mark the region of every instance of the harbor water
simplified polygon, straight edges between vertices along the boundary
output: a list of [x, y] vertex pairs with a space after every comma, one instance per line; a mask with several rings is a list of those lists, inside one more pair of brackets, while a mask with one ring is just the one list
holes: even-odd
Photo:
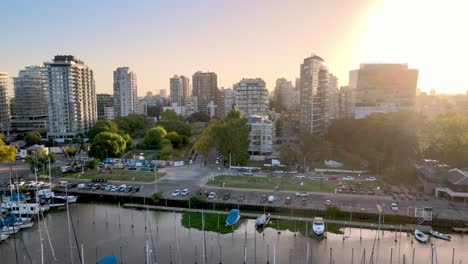
[[[451, 263], [454, 255], [454, 263], [468, 262], [468, 240], [461, 235], [453, 234], [451, 242], [433, 239], [427, 244], [418, 243], [411, 234], [397, 232], [344, 228], [344, 234], [327, 233], [327, 239], [317, 239], [310, 236], [310, 228], [306, 237], [305, 232], [279, 231], [269, 227], [260, 232], [255, 230], [255, 219], [241, 219], [233, 233], [223, 234], [183, 227], [181, 223], [182, 214], [176, 213], [126, 209], [116, 205], [102, 204], [75, 204], [70, 206], [70, 225], [66, 211], [59, 211], [45, 215], [45, 221], [40, 221], [40, 231], [37, 222], [32, 228], [23, 230], [0, 244], [0, 263], [41, 263], [41, 254], [44, 254], [44, 263], [63, 263], [80, 263], [80, 255], [86, 263], [96, 263], [98, 259], [113, 252], [118, 257], [118, 263], [147, 263], [149, 258], [150, 263], [325, 263], [370, 263], [372, 257], [374, 263], [412, 263], [425, 264], [430, 263], [434, 248], [439, 263]], [[225, 216], [221, 216], [222, 220], [220, 224], [224, 224]], [[42, 251], [40, 237], [42, 236]]]

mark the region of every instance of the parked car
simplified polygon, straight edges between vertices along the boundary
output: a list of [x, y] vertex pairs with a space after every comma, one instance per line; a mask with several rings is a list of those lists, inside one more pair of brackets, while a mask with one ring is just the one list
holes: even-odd
[[307, 177], [303, 176], [305, 175], [299, 174], [294, 177], [300, 179], [304, 179]]
[[223, 199], [224, 201], [225, 199], [225, 201], [230, 199], [231, 195], [231, 194], [232, 193], [228, 192], [224, 194]]
[[305, 192], [297, 192], [296, 195], [298, 197], [306, 197], [309, 195]]
[[127, 186], [124, 184], [123, 184], [119, 186], [118, 189], [119, 192], [124, 192], [126, 190]]
[[238, 202], [240, 202], [244, 200], [245, 200], [245, 194], [240, 194], [238, 198], [237, 197]]
[[181, 193], [182, 192], [178, 189], [174, 190], [171, 194], [171, 197], [178, 197]]
[[133, 193], [139, 192], [140, 191], [140, 187], [134, 187], [132, 190]]
[[185, 188], [187, 189], [185, 189], [181, 192], [181, 196], [187, 196], [189, 193], [189, 189]]
[[260, 203], [263, 204], [267, 201], [267, 196], [265, 195], [261, 195], [260, 199]]
[[325, 206], [329, 206], [332, 205], [332, 204], [331, 200], [328, 199], [324, 202]]
[[85, 183], [81, 183], [77, 185], [77, 188], [80, 189], [85, 189], [86, 188], [86, 184]]
[[291, 196], [290, 198], [289, 196], [285, 198], [285, 204], [291, 204], [292, 201]]
[[367, 176], [366, 181], [376, 181], [377, 180], [376, 177], [368, 177]]
[[296, 170], [292, 170], [287, 173], [291, 174], [296, 174], [299, 172]]
[[392, 203], [391, 206], [391, 210], [394, 211], [398, 211], [399, 209], [397, 204], [396, 203]]
[[252, 176], [253, 174], [250, 170], [248, 171], [243, 173], [243, 175], [248, 176]]
[[216, 197], [216, 193], [214, 192], [210, 192], [208, 196], [208, 199], [214, 199]]

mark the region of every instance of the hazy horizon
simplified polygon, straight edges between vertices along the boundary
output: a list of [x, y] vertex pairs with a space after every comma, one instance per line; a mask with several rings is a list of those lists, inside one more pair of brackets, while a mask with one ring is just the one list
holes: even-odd
[[264, 78], [269, 90], [273, 90], [276, 78], [284, 77], [292, 81], [299, 76], [299, 66], [303, 59], [314, 53], [324, 58], [331, 72], [340, 79], [340, 85], [348, 85], [348, 71], [358, 68], [360, 63], [407, 63], [409, 67], [419, 69], [418, 87], [425, 91], [435, 90], [439, 93], [466, 93], [467, 88], [462, 63], [468, 60], [468, 38], [462, 35], [464, 25], [468, 24], [464, 11], [468, 5], [462, 1], [450, 0], [444, 2], [415, 0], [409, 1], [398, 0], [392, 1], [372, 0], [326, 1], [308, 0], [294, 1], [242, 1], [230, 2], [210, 0], [194, 2], [186, 0], [168, 1], [81, 1], [77, 2], [53, 1], [18, 1], [8, 0], [3, 3], [5, 12], [0, 20], [5, 27], [3, 35], [5, 40], [0, 46], [0, 71], [8, 72], [11, 78], [17, 76], [20, 69], [32, 65], [39, 65], [59, 54], [71, 54], [82, 60], [95, 71], [97, 93], [112, 93], [112, 82], [113, 70], [120, 66], [129, 66], [137, 75], [140, 96], [149, 91], [156, 93], [161, 89], [169, 89], [169, 78], [175, 74], [188, 76], [191, 80], [194, 71], [213, 71], [218, 74], [218, 87], [229, 87], [243, 78]]

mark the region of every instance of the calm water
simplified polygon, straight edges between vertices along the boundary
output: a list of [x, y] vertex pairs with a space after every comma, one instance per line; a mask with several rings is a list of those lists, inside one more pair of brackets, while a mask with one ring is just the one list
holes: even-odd
[[[366, 262], [369, 263], [371, 253], [374, 245], [374, 263], [390, 263], [391, 250], [393, 250], [393, 263], [403, 263], [403, 254], [407, 263], [412, 263], [413, 247], [415, 251], [415, 263], [430, 263], [431, 244], [411, 243], [413, 237], [397, 233], [398, 242], [395, 243], [395, 232], [381, 232], [380, 240], [375, 240], [376, 231], [362, 229], [362, 240], [360, 239], [361, 231], [357, 229], [346, 229], [344, 242], [343, 235], [329, 234], [328, 239], [320, 241], [287, 231], [278, 234], [276, 230], [268, 228], [262, 233], [254, 232], [254, 220], [243, 220], [233, 234], [219, 235], [213, 232], [205, 232], [207, 263], [220, 263], [220, 254], [222, 263], [243, 263], [245, 257], [247, 263], [291, 263], [306, 263], [307, 255], [310, 263], [330, 263], [330, 248], [332, 248], [332, 263], [361, 263], [365, 248]], [[146, 256], [145, 245], [147, 240], [151, 252], [154, 248], [155, 255], [151, 253], [152, 263], [155, 257], [159, 263], [203, 263], [203, 232], [182, 227], [180, 223], [181, 214], [125, 209], [117, 206], [97, 204], [81, 204], [71, 206], [71, 212], [79, 246], [83, 245], [85, 263], [96, 263], [96, 259], [113, 252], [117, 255], [120, 263], [145, 263]], [[58, 263], [79, 263], [75, 239], [72, 234], [72, 249], [71, 251], [66, 211], [46, 215], [46, 221], [51, 241]], [[19, 263], [36, 263], [40, 263], [40, 241], [37, 223], [33, 228], [19, 232], [16, 236], [16, 249]], [[434, 239], [439, 263], [451, 263], [453, 247], [455, 249], [455, 263], [468, 263], [467, 239], [460, 235], [453, 235], [452, 243]], [[14, 240], [11, 238], [0, 244], [0, 263], [16, 263]], [[45, 263], [54, 263], [49, 241], [44, 231], [45, 227], [41, 221], [44, 241]], [[72, 253], [73, 259], [69, 258]]]

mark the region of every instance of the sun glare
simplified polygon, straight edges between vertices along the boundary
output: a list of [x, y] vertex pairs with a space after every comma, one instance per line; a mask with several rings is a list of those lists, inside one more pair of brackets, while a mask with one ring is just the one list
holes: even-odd
[[410, 67], [419, 69], [419, 76], [418, 87], [425, 91], [433, 89], [440, 93], [452, 93], [456, 91], [464, 91], [468, 89], [465, 78], [465, 65], [468, 58], [468, 35], [464, 34], [465, 27], [468, 23], [467, 17], [465, 13], [468, 8], [468, 2], [459, 0], [440, 1], [408, 0], [392, 0], [390, 1], [383, 1], [372, 10], [368, 19], [367, 26], [361, 35], [361, 43], [354, 59], [354, 65], [366, 62], [385, 62], [408, 63]]

